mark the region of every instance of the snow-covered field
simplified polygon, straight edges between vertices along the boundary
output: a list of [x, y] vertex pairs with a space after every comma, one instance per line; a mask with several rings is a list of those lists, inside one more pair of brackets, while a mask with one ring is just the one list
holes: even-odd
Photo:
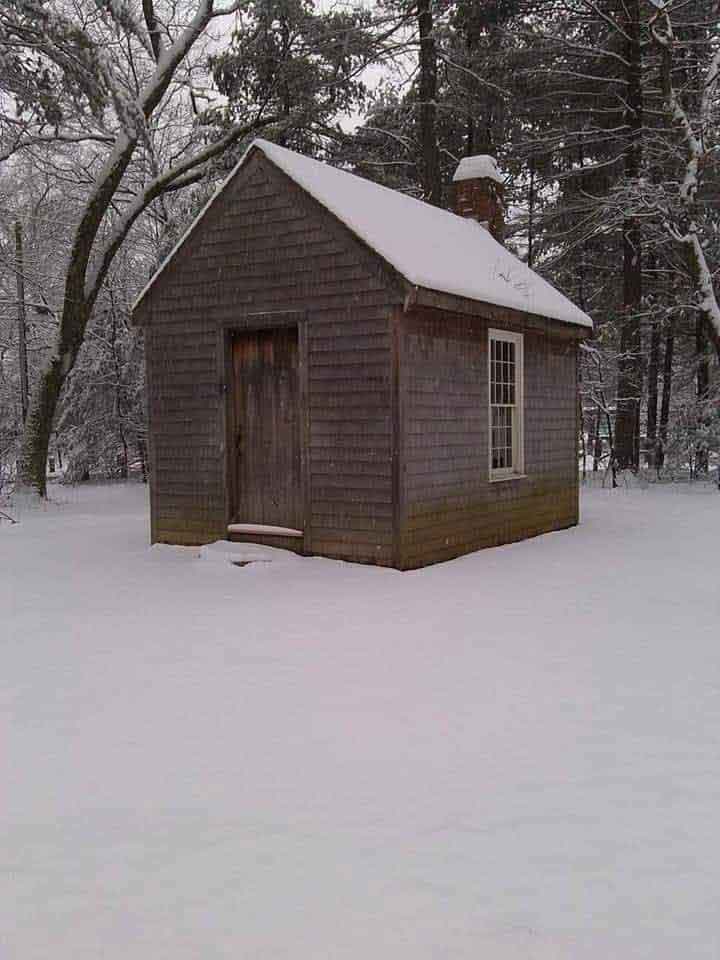
[[222, 553], [146, 547], [145, 491], [138, 485], [57, 491], [66, 502], [0, 525], [0, 707], [2, 711], [0, 933], [2, 960], [475, 960], [691, 960], [720, 957], [720, 494], [708, 487], [590, 492], [584, 499], [582, 527], [408, 574], [316, 559], [279, 559], [238, 568]]

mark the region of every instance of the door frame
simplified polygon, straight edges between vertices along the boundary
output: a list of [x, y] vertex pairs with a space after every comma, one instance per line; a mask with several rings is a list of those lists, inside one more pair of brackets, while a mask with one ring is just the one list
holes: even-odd
[[236, 432], [233, 391], [234, 377], [232, 358], [232, 340], [234, 336], [256, 332], [296, 328], [298, 333], [298, 393], [300, 436], [299, 440], [300, 452], [301, 499], [303, 507], [303, 532], [302, 553], [309, 553], [311, 548], [311, 509], [309, 455], [310, 414], [309, 403], [309, 358], [307, 328], [307, 315], [305, 311], [279, 311], [269, 312], [245, 313], [220, 323], [218, 334], [218, 346], [217, 365], [219, 373], [220, 413], [219, 435], [221, 455], [224, 461], [223, 472], [225, 531], [227, 537], [227, 527], [232, 521], [238, 497], [236, 488], [237, 476], [234, 461], [234, 439]]

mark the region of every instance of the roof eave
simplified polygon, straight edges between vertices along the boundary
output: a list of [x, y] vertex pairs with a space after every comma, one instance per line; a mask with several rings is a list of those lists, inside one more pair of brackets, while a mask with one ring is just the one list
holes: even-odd
[[404, 302], [404, 311], [408, 312], [414, 306], [431, 307], [474, 316], [482, 316], [494, 322], [506, 322], [514, 316], [522, 318], [523, 322], [533, 324], [543, 327], [549, 323], [569, 330], [577, 339], [593, 337], [593, 329], [585, 325], [500, 305], [414, 285], [406, 280], [406, 294]]

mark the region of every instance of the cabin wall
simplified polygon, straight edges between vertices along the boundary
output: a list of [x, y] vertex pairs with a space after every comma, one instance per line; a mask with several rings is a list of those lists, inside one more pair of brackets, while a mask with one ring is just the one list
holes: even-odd
[[[578, 521], [577, 430], [577, 341], [568, 328], [545, 321], [531, 322], [509, 311], [502, 317], [496, 310], [492, 321], [428, 308], [416, 308], [400, 321], [400, 374], [401, 472], [400, 565], [407, 569], [457, 556], [483, 547], [502, 544], [573, 525]], [[525, 478], [489, 482], [488, 393], [488, 327], [504, 327], [524, 334], [525, 410]]]
[[151, 446], [152, 541], [197, 544], [225, 537], [229, 513], [226, 455], [227, 380], [222, 343], [228, 329], [253, 329], [257, 314], [295, 311], [305, 316], [307, 475], [305, 550], [333, 557], [385, 564], [393, 562], [391, 386], [392, 368], [390, 316], [401, 295], [382, 263], [329, 214], [259, 153], [250, 158], [176, 255], [148, 295], [140, 319], [145, 324]]

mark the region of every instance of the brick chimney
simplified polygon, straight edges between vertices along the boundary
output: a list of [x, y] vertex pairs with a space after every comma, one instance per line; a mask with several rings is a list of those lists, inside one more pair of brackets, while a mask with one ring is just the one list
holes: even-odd
[[462, 158], [453, 178], [454, 212], [460, 216], [477, 220], [500, 243], [504, 243], [504, 184], [493, 156], [483, 155]]

